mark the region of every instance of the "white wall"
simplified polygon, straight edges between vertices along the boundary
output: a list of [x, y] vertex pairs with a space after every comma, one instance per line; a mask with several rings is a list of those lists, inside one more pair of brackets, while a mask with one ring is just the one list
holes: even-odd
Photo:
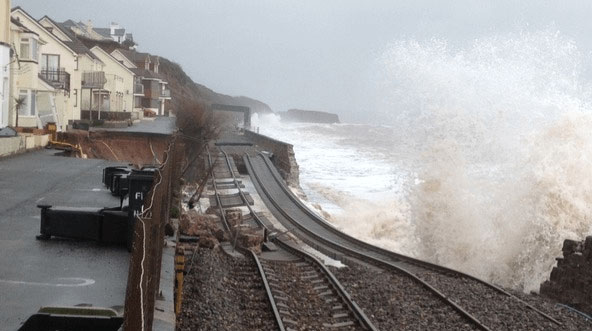
[[9, 115], [10, 83], [9, 81], [10, 77], [10, 67], [9, 63], [10, 59], [10, 48], [5, 45], [0, 45], [0, 128], [7, 126], [9, 122], [8, 115]]

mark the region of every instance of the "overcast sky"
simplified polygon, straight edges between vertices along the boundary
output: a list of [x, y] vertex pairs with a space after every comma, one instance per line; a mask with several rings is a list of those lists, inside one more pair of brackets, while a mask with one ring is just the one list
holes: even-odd
[[497, 0], [449, 1], [437, 0], [379, 1], [313, 0], [169, 0], [112, 0], [90, 1], [54, 0], [12, 0], [12, 6], [20, 5], [37, 19], [46, 14], [58, 21], [69, 19], [85, 21], [92, 20], [95, 27], [107, 27], [110, 21], [118, 22], [133, 34], [140, 50], [164, 56], [180, 64], [194, 80], [222, 93], [249, 96], [267, 102], [276, 112], [292, 108], [323, 110], [339, 113], [346, 121], [362, 121], [364, 111], [376, 103], [376, 74], [380, 69], [377, 59], [389, 43], [402, 38], [444, 38], [453, 43], [465, 43], [479, 37], [512, 31], [526, 27], [536, 29], [553, 25], [564, 34], [576, 40], [579, 47], [586, 51], [592, 50], [592, 1]]

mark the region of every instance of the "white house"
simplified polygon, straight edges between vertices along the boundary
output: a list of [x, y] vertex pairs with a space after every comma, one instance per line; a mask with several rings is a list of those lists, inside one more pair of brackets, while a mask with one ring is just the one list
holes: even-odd
[[9, 123], [9, 114], [10, 84], [10, 62], [11, 58], [10, 55], [11, 45], [10, 14], [10, 0], [0, 0], [0, 128], [7, 126]]

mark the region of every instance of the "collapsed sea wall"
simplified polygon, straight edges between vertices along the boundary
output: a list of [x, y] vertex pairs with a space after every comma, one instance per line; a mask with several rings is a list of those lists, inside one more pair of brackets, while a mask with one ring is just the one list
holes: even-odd
[[544, 282], [540, 288], [540, 294], [589, 314], [592, 314], [592, 236], [588, 236], [584, 241], [565, 240], [562, 250], [563, 252], [563, 258], [557, 258], [557, 266], [553, 268], [550, 276], [550, 280]]
[[58, 137], [60, 141], [76, 146], [81, 152], [83, 158], [99, 158], [114, 161], [132, 163], [138, 165], [147, 165], [156, 164], [162, 162], [163, 158], [171, 136], [166, 134], [129, 132], [121, 131], [91, 131], [74, 130], [64, 133], [60, 133]]
[[273, 153], [272, 161], [284, 179], [290, 186], [299, 187], [299, 167], [296, 161], [293, 145], [247, 130], [245, 130], [244, 134], [247, 139], [259, 146], [262, 150], [266, 150]]

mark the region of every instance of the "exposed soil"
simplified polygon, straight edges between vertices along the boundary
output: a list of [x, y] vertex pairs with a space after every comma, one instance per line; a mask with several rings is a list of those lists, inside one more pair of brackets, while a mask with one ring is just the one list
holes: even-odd
[[155, 164], [156, 160], [162, 161], [164, 154], [169, 142], [170, 136], [146, 133], [120, 132], [111, 131], [107, 132], [96, 131], [92, 132], [77, 130], [73, 130], [59, 135], [59, 140], [71, 144], [79, 148], [83, 154], [77, 157], [90, 158], [96, 158], [114, 161], [131, 163], [142, 166], [143, 165]]

